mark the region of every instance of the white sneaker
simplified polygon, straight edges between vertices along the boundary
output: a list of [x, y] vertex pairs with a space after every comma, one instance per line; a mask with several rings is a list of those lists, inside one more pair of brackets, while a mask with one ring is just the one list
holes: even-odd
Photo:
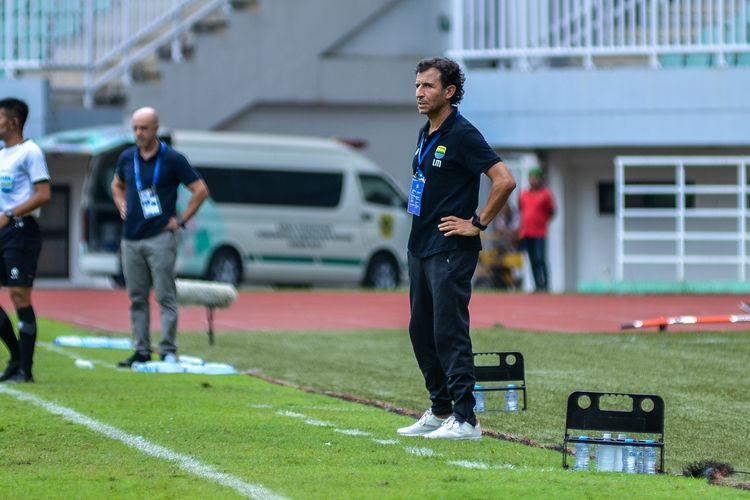
[[441, 427], [423, 436], [426, 438], [431, 439], [470, 440], [476, 440], [481, 438], [481, 428], [479, 422], [474, 426], [467, 422], [460, 423], [452, 416], [444, 421]]
[[422, 436], [440, 428], [447, 419], [441, 419], [433, 415], [431, 409], [428, 409], [417, 422], [409, 426], [397, 429], [397, 433], [403, 436]]

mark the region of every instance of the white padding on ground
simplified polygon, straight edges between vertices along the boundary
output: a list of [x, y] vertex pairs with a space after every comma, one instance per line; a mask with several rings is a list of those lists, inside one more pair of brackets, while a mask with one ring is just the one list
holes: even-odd
[[201, 306], [215, 308], [227, 308], [237, 299], [237, 290], [233, 285], [226, 283], [208, 281], [176, 279], [177, 299], [179, 304], [183, 306]]

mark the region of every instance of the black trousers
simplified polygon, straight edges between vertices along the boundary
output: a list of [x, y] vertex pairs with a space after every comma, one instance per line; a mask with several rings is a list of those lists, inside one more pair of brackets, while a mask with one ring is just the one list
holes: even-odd
[[425, 258], [419, 258], [409, 254], [410, 297], [411, 315], [409, 326], [409, 333], [417, 363], [423, 375], [435, 415], [444, 415], [453, 413], [459, 422], [467, 421], [476, 426], [476, 418], [473, 410], [475, 402], [473, 392], [475, 381], [472, 345], [469, 333], [469, 312], [468, 307], [471, 295], [471, 280], [477, 264], [478, 251], [455, 250], [436, 254]]

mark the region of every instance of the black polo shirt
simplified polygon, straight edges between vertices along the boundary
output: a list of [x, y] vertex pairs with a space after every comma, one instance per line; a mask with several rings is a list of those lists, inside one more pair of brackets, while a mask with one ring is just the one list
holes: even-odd
[[[471, 237], [457, 236], [446, 237], [437, 229], [442, 217], [451, 215], [465, 219], [471, 218], [477, 208], [481, 174], [501, 160], [497, 154], [487, 143], [479, 131], [455, 109], [436, 132], [425, 138], [429, 128], [429, 121], [420, 131], [417, 149], [424, 139], [424, 148], [430, 144], [436, 135], [440, 134], [439, 138], [429, 149], [420, 167], [425, 177], [425, 185], [421, 203], [420, 216], [412, 216], [412, 226], [408, 246], [410, 253], [417, 257], [423, 258], [440, 252], [460, 249], [481, 251], [481, 241], [479, 235]], [[412, 165], [413, 173], [417, 170], [418, 157], [416, 153]]]
[[168, 146], [148, 161], [139, 156], [141, 184], [144, 189], [152, 187], [154, 172], [157, 158], [161, 156], [161, 163], [155, 191], [158, 196], [161, 207], [161, 215], [146, 219], [143, 214], [134, 175], [134, 155], [139, 154], [137, 146], [132, 146], [121, 153], [117, 161], [116, 174], [126, 185], [125, 189], [127, 209], [127, 215], [123, 225], [123, 238], [127, 240], [138, 240], [152, 237], [158, 234], [166, 227], [170, 218], [176, 215], [176, 207], [177, 193], [180, 183], [187, 185], [201, 178], [198, 172], [192, 167], [184, 156]]

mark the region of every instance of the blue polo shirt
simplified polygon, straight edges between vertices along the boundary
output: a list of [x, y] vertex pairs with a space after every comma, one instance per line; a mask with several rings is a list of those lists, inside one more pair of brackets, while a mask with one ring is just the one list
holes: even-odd
[[[123, 225], [123, 238], [127, 240], [139, 240], [155, 236], [164, 230], [170, 218], [176, 215], [176, 204], [178, 187], [181, 183], [187, 185], [201, 178], [198, 172], [192, 167], [184, 156], [168, 146], [148, 161], [144, 160], [139, 154], [137, 146], [132, 146], [121, 153], [117, 161], [116, 176], [127, 184], [125, 189], [127, 208], [127, 215]], [[143, 214], [135, 180], [134, 159], [135, 154], [139, 155], [141, 185], [145, 189], [153, 187], [153, 178], [158, 157], [162, 157], [155, 189], [161, 206], [161, 215], [146, 219]]]
[[[432, 143], [435, 136], [440, 135], [428, 150], [420, 168], [425, 177], [425, 184], [421, 202], [420, 216], [412, 216], [412, 226], [408, 245], [408, 249], [412, 255], [422, 258], [441, 252], [456, 250], [481, 250], [481, 240], [478, 235], [470, 237], [460, 236], [445, 237], [438, 227], [441, 218], [450, 215], [469, 220], [477, 209], [481, 175], [502, 159], [487, 143], [479, 131], [455, 109], [438, 130], [425, 138], [429, 128], [429, 121], [420, 131], [417, 148], [424, 142], [424, 147]], [[416, 153], [412, 163], [413, 173], [417, 170], [418, 159]]]

